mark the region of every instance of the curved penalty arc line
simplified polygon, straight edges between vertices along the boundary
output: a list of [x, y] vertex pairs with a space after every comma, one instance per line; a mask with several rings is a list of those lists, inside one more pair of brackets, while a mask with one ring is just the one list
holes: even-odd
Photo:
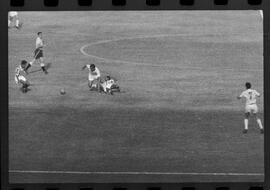
[[[185, 36], [187, 37], [192, 35], [180, 34], [160, 34], [160, 35], [142, 36], [128, 37], [118, 38], [107, 40], [102, 40], [95, 42], [91, 42], [93, 43], [86, 44], [80, 48], [80, 52], [84, 55], [88, 57], [96, 59], [101, 61], [108, 62], [113, 62], [126, 64], [133, 65], [140, 65], [149, 66], [153, 67], [154, 66], [159, 67], [163, 67], [165, 66], [163, 65], [154, 64], [150, 63], [144, 63], [140, 62], [128, 61], [114, 59], [110, 59], [102, 57], [87, 53], [85, 50], [88, 47], [95, 45], [103, 44], [108, 43], [120, 41], [125, 40], [139, 39], [154, 38], [168, 37], [181, 36]], [[169, 65], [165, 65], [167, 68], [168, 66]]]
[[[133, 65], [140, 65], [152, 67], [163, 67], [177, 69], [183, 69], [202, 70], [210, 70], [210, 69], [214, 70], [216, 69], [212, 67], [210, 68], [194, 66], [187, 66], [185, 67], [181, 66], [181, 68], [178, 67], [174, 65], [161, 64], [157, 64], [142, 62], [126, 61], [124, 60], [110, 59], [91, 54], [86, 52], [85, 49], [91, 46], [108, 43], [121, 41], [123, 40], [142, 39], [153, 38], [172, 37], [178, 37], [176, 36], [183, 37], [194, 37], [194, 36], [195, 35], [183, 34], [158, 34], [160, 35], [142, 36], [137, 36], [129, 37], [117, 38], [106, 40], [102, 40], [90, 43], [83, 45], [80, 49], [80, 51], [84, 56], [108, 63], [111, 62], [124, 64]], [[256, 71], [261, 71], [261, 69], [254, 69], [242, 68], [241, 71], [251, 71], [249, 70]], [[232, 68], [223, 68], [223, 70], [233, 71], [236, 69]], [[204, 36], [206, 35], [197, 35], [195, 37]]]

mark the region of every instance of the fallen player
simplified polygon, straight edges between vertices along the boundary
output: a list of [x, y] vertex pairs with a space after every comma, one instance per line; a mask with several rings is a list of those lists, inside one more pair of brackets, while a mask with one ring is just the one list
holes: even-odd
[[[114, 92], [120, 92], [120, 88], [116, 82], [117, 80], [110, 77], [111, 76], [106, 76], [105, 79], [101, 80], [100, 81], [100, 92], [105, 92], [103, 93], [113, 95]], [[93, 82], [91, 87], [92, 91], [98, 91], [98, 84], [97, 82]]]
[[26, 60], [22, 60], [19, 66], [16, 67], [15, 74], [15, 80], [16, 84], [20, 86], [20, 90], [24, 93], [28, 92], [29, 90], [30, 83], [29, 82], [23, 74], [25, 74], [25, 70], [27, 63], [27, 61]]
[[109, 94], [113, 95], [114, 92], [120, 92], [120, 88], [117, 84], [115, 79], [111, 78], [110, 76], [106, 76], [104, 82], [102, 82], [100, 86], [101, 86], [101, 90], [107, 94]]

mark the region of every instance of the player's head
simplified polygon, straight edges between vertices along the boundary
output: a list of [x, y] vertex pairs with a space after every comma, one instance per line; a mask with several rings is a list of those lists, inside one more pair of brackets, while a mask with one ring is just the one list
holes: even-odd
[[250, 82], [246, 82], [245, 87], [246, 85], [246, 89], [250, 89], [251, 87], [251, 83]]
[[95, 70], [95, 66], [96, 65], [92, 64], [90, 66], [91, 71], [94, 71]]
[[22, 60], [21, 63], [21, 65], [26, 65], [27, 63], [27, 61], [26, 60]]
[[27, 61], [26, 60], [22, 60], [21, 62], [21, 66], [24, 68], [27, 64]]
[[40, 37], [42, 37], [42, 32], [38, 32], [37, 35]]
[[106, 81], [110, 80], [111, 78], [108, 74], [106, 77]]

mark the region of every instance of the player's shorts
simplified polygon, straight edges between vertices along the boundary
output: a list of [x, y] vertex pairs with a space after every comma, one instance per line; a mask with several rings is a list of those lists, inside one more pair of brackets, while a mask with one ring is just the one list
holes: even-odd
[[34, 55], [35, 59], [38, 59], [43, 57], [43, 50], [42, 50], [38, 48], [34, 51]]
[[249, 104], [251, 105], [246, 105], [245, 109], [245, 113], [257, 113], [258, 112], [258, 108], [256, 104]]
[[19, 76], [15, 76], [15, 80], [16, 84], [20, 84], [18, 83], [22, 84], [26, 83], [27, 79], [23, 76], [21, 75], [17, 75]]
[[89, 81], [92, 82], [96, 80], [99, 81], [98, 79], [101, 77], [95, 77], [91, 75], [89, 75], [88, 78]]

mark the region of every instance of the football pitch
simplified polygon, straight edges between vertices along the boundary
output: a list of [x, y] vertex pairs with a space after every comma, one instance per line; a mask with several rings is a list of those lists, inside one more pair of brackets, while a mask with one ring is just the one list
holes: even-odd
[[[23, 25], [21, 30], [9, 29], [9, 179], [10, 183], [109, 182], [246, 182], [250, 181], [259, 182], [264, 181], [264, 137], [260, 133], [255, 120], [251, 118], [248, 133], [243, 135], [244, 102], [235, 99], [244, 89], [245, 82], [251, 82], [254, 88], [263, 95], [263, 30], [262, 19], [258, 11], [149, 11], [91, 12], [18, 12]], [[21, 59], [32, 60], [36, 35], [39, 31], [43, 32], [45, 62], [52, 63], [48, 76], [39, 71], [26, 75], [32, 85], [30, 91], [25, 94], [20, 92], [14, 81], [14, 71]], [[88, 72], [80, 70], [86, 63], [93, 63], [100, 69], [103, 76], [110, 75], [117, 79], [122, 92], [110, 95], [89, 91], [87, 84]], [[263, 120], [263, 96], [258, 101], [259, 115]], [[59, 93], [63, 87], [66, 91], [65, 96]], [[33, 70], [41, 68], [37, 65], [30, 68]]]

